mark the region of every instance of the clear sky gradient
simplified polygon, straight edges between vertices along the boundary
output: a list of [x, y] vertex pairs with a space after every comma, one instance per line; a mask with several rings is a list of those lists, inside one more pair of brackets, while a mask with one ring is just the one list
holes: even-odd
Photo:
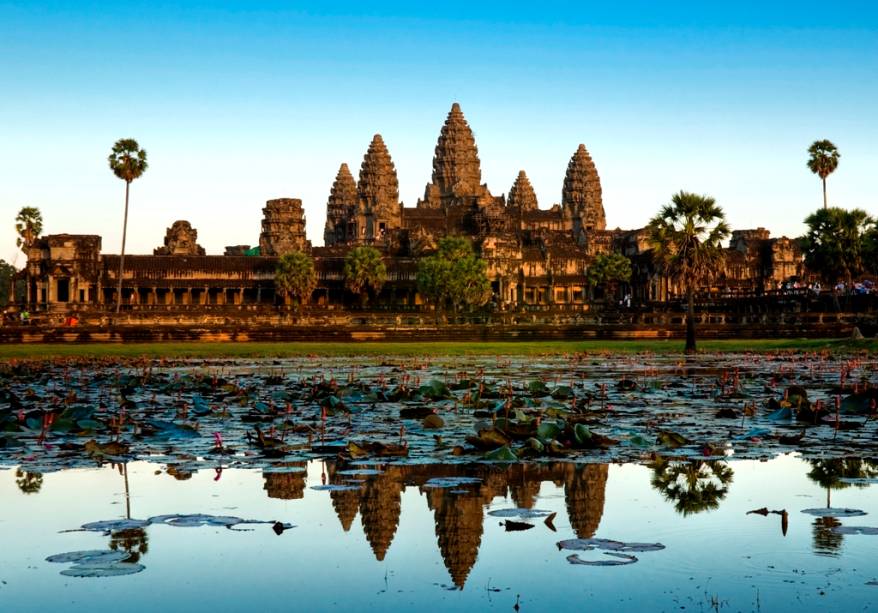
[[477, 137], [484, 180], [495, 194], [507, 193], [519, 169], [527, 170], [543, 208], [559, 201], [567, 161], [581, 141], [589, 148], [601, 176], [609, 227], [640, 228], [679, 188], [715, 196], [734, 228], [765, 226], [775, 234], [800, 235], [804, 216], [822, 204], [819, 180], [805, 168], [806, 148], [816, 138], [832, 139], [843, 153], [839, 169], [829, 180], [830, 204], [878, 212], [878, 9], [873, 2], [600, 3], [543, 1], [538, 3], [492, 2], [390, 3], [124, 2], [0, 2], [0, 213], [0, 258], [15, 260], [13, 218], [22, 205], [38, 206], [44, 214], [45, 232], [102, 234], [104, 253], [119, 252], [124, 185], [107, 168], [106, 158], [116, 138], [135, 137], [149, 152], [150, 170], [132, 186], [128, 253], [151, 253], [176, 218], [191, 221], [208, 253], [221, 253], [226, 244], [257, 244], [263, 202], [279, 196], [304, 200], [310, 240], [321, 245], [326, 199], [340, 162], [347, 162], [356, 174], [372, 134], [381, 132], [397, 167], [402, 201], [412, 207], [429, 181], [434, 144], [451, 103], [458, 100]]

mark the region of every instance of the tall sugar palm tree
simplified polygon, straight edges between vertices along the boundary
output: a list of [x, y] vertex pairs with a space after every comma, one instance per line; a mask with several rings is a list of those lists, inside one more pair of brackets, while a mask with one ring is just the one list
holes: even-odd
[[808, 148], [809, 157], [807, 164], [808, 168], [822, 180], [823, 192], [824, 210], [828, 207], [827, 199], [826, 180], [829, 175], [836, 170], [839, 162], [840, 154], [836, 146], [830, 141], [825, 139], [816, 141]]
[[286, 254], [279, 258], [275, 274], [275, 285], [279, 294], [298, 298], [298, 304], [306, 303], [310, 298], [317, 284], [317, 278], [313, 258], [302, 252], [295, 251]]
[[19, 212], [15, 219], [16, 223], [15, 228], [18, 235], [16, 242], [17, 246], [26, 252], [32, 245], [42, 232], [43, 226], [43, 220], [42, 215], [39, 209], [35, 207], [23, 207]]
[[693, 353], [696, 349], [694, 317], [694, 291], [698, 285], [710, 279], [722, 261], [722, 242], [730, 232], [722, 210], [712, 197], [681, 191], [672, 197], [671, 203], [664, 206], [647, 226], [654, 261], [660, 270], [683, 285], [687, 300], [686, 353]]
[[363, 304], [367, 302], [369, 294], [377, 295], [380, 291], [387, 278], [386, 267], [382, 260], [381, 253], [373, 247], [367, 246], [360, 246], [350, 251], [345, 259], [344, 268], [345, 287], [353, 293], [359, 295]]
[[116, 313], [120, 311], [122, 296], [122, 279], [124, 267], [125, 250], [129, 201], [130, 183], [142, 176], [148, 167], [146, 150], [140, 148], [136, 140], [132, 139], [120, 139], [114, 145], [108, 159], [109, 165], [114, 174], [125, 182], [125, 203], [122, 240], [118, 277], [117, 290]]
[[[27, 252], [42, 232], [43, 226], [43, 220], [42, 215], [39, 209], [35, 207], [23, 207], [19, 212], [15, 220], [16, 224], [15, 226], [18, 236], [15, 244], [27, 254]], [[27, 277], [26, 282], [27, 286], [26, 297], [27, 302], [36, 302], [36, 297], [31, 298], [30, 294], [31, 290], [30, 275], [30, 270], [26, 263], [25, 265]], [[11, 283], [10, 300], [14, 295], [14, 288], [15, 284], [13, 275], [11, 278]]]

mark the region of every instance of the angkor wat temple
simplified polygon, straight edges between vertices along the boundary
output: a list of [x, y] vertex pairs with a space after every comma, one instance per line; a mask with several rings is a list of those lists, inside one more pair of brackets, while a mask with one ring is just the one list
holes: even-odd
[[[433, 160], [432, 179], [414, 208], [400, 202], [397, 174], [392, 157], [380, 134], [375, 134], [364, 156], [357, 181], [344, 163], [329, 191], [323, 247], [313, 247], [306, 237], [302, 200], [287, 197], [266, 202], [258, 246], [228, 246], [224, 255], [207, 255], [197, 241], [197, 233], [187, 221], [174, 221], [154, 255], [125, 255], [122, 302], [127, 310], [152, 310], [177, 306], [282, 305], [273, 285], [277, 257], [295, 250], [309, 252], [315, 260], [319, 281], [310, 304], [338, 307], [357, 302], [344, 290], [343, 267], [346, 252], [358, 245], [372, 245], [384, 255], [389, 279], [373, 305], [388, 308], [415, 308], [423, 302], [416, 289], [417, 260], [435, 249], [439, 239], [450, 234], [470, 237], [487, 265], [495, 309], [505, 310], [536, 305], [588, 309], [589, 297], [586, 273], [596, 255], [615, 251], [630, 257], [635, 274], [623, 291], [638, 303], [664, 299], [676, 289], [652, 266], [645, 230], [607, 230], [599, 171], [585, 146], [580, 144], [572, 155], [563, 178], [560, 203], [541, 209], [526, 173], [520, 170], [506, 195], [494, 195], [483, 181], [475, 138], [458, 104], [454, 103], [440, 132]], [[99, 310], [115, 304], [119, 256], [101, 253], [101, 236], [60, 234], [41, 237], [28, 252], [28, 299], [33, 308]], [[792, 239], [770, 238], [767, 229], [735, 230], [713, 288], [759, 292], [802, 274], [802, 256]]]

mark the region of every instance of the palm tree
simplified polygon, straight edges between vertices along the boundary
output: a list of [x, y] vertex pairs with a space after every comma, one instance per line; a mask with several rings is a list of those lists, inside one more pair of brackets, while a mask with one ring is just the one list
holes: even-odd
[[278, 291], [283, 295], [297, 298], [299, 305], [309, 300], [317, 284], [317, 278], [313, 258], [302, 252], [295, 251], [284, 255], [278, 261], [275, 276], [275, 284]]
[[132, 139], [120, 139], [114, 145], [108, 159], [110, 168], [117, 177], [125, 181], [125, 202], [122, 243], [120, 255], [117, 289], [116, 314], [120, 311], [122, 296], [122, 279], [124, 267], [125, 248], [126, 240], [130, 184], [144, 173], [148, 168], [146, 151], [140, 148], [136, 140]]
[[42, 215], [39, 209], [35, 207], [23, 207], [16, 217], [16, 231], [18, 235], [16, 242], [17, 246], [26, 252], [30, 248], [41, 233], [43, 228], [43, 220]]
[[730, 233], [722, 210], [712, 197], [681, 191], [672, 197], [672, 202], [662, 208], [657, 216], [652, 219], [647, 227], [654, 260], [659, 269], [672, 278], [683, 284], [686, 293], [687, 303], [686, 353], [695, 353], [694, 294], [696, 286], [711, 277], [722, 262], [722, 242]]
[[666, 500], [674, 503], [676, 511], [684, 516], [708, 510], [715, 510], [726, 496], [733, 479], [733, 470], [727, 463], [719, 461], [671, 461], [660, 456], [651, 466], [653, 473], [651, 486], [662, 493]]
[[350, 251], [345, 260], [344, 267], [345, 287], [353, 293], [360, 295], [363, 305], [368, 301], [369, 294], [377, 295], [380, 291], [387, 278], [386, 267], [378, 250], [369, 246], [360, 246]]
[[[43, 228], [43, 220], [42, 215], [39, 209], [35, 207], [23, 207], [19, 212], [15, 219], [16, 223], [15, 228], [18, 235], [16, 245], [26, 254], [42, 232]], [[27, 278], [27, 291], [26, 295], [30, 297], [30, 270], [25, 263]], [[10, 297], [14, 296], [14, 275], [11, 282]]]
[[830, 140], [822, 140], [816, 141], [808, 148], [809, 158], [806, 164], [810, 170], [821, 178], [823, 187], [823, 192], [824, 210], [828, 207], [827, 201], [826, 178], [837, 169], [840, 154], [836, 146]]
[[876, 221], [861, 209], [848, 210], [836, 207], [831, 207], [817, 210], [804, 220], [809, 229], [800, 242], [805, 256], [805, 264], [809, 269], [819, 273], [827, 283], [834, 283], [843, 278], [849, 285], [853, 277], [863, 272], [871, 254], [871, 238], [876, 229]]

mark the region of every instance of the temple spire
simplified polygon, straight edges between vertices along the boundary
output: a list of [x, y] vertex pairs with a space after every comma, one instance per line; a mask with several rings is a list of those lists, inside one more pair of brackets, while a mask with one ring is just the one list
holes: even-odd
[[443, 126], [436, 146], [433, 167], [432, 182], [438, 187], [441, 196], [465, 196], [477, 194], [481, 183], [480, 161], [473, 134], [462, 112], [459, 104], [455, 102], [452, 107]]
[[365, 207], [373, 209], [388, 206], [398, 207], [399, 197], [399, 188], [396, 170], [388, 150], [380, 134], [375, 134], [364, 157], [361, 167], [357, 189], [360, 197]]
[[585, 146], [581, 143], [569, 162], [564, 182], [562, 198], [562, 208], [567, 216], [577, 221], [583, 229], [604, 230], [606, 225], [604, 209], [602, 203], [602, 191], [599, 177], [594, 163]]
[[324, 239], [325, 245], [332, 245], [346, 240], [345, 231], [347, 218], [354, 213], [358, 203], [358, 197], [357, 186], [348, 166], [346, 163], [342, 163], [332, 186], [327, 203], [327, 209]]
[[537, 198], [532, 186], [524, 170], [520, 170], [516, 179], [508, 194], [507, 206], [511, 208], [519, 208], [522, 210], [535, 210], [539, 208]]

